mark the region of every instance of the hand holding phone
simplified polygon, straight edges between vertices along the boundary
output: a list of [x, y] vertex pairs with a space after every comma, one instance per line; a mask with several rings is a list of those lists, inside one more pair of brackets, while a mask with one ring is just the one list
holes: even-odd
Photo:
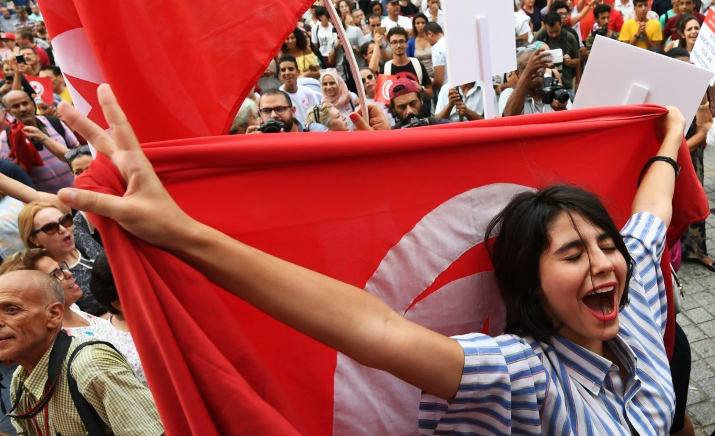
[[15, 58], [18, 64], [26, 64], [26, 63], [25, 59], [23, 55], [16, 55]]

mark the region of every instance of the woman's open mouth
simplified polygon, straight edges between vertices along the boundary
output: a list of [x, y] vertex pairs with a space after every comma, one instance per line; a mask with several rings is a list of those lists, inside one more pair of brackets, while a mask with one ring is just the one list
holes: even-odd
[[618, 314], [616, 299], [616, 288], [614, 284], [610, 286], [604, 286], [593, 290], [583, 297], [582, 300], [584, 304], [594, 317], [601, 321], [610, 321], [616, 318]]

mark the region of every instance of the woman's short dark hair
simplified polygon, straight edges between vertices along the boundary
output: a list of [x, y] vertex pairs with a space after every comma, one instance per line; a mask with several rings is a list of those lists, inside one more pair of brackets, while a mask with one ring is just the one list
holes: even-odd
[[684, 57], [689, 58], [690, 54], [686, 48], [682, 47], [673, 47], [673, 48], [664, 54], [667, 56], [673, 58], [677, 58]]
[[110, 304], [119, 300], [118, 293], [111, 269], [110, 268], [106, 255], [103, 251], [95, 259], [90, 277], [90, 291], [95, 300], [108, 310], [112, 314], [121, 314], [122, 312]]
[[[506, 308], [506, 333], [532, 337], [542, 340], [551, 336], [559, 330], [562, 325], [555, 325], [543, 307], [540, 278], [540, 257], [550, 246], [549, 229], [560, 212], [566, 212], [573, 223], [574, 212], [601, 229], [612, 238], [616, 247], [626, 260], [627, 268], [624, 293], [619, 304], [619, 309], [624, 308], [628, 301], [628, 288], [633, 268], [633, 261], [617, 227], [604, 206], [596, 196], [580, 188], [566, 185], [555, 185], [539, 191], [524, 192], [514, 197], [509, 203], [488, 225], [485, 236], [486, 246], [494, 267], [496, 280]], [[496, 235], [496, 240], [488, 242]]]
[[370, 45], [374, 45], [375, 44], [374, 41], [368, 41], [364, 43], [363, 43], [360, 48], [360, 53], [363, 57], [367, 55]]

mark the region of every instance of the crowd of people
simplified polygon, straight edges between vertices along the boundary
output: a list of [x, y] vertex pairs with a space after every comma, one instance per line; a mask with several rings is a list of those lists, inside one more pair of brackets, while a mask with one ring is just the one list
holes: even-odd
[[[84, 434], [87, 423], [79, 416], [64, 373], [77, 377], [81, 393], [101, 417], [101, 425], [113, 434], [164, 434], [133, 339], [127, 324], [99, 233], [79, 203], [66, 205], [57, 194], [93, 163], [87, 140], [98, 132], [77, 130], [63, 121], [63, 113], [77, 114], [65, 106], [60, 114], [58, 102], [73, 104], [38, 6], [17, 1], [0, 7], [0, 54], [3, 76], [0, 85], [0, 355], [0, 372], [13, 381], [2, 393], [13, 421], [0, 421], [0, 434]], [[709, 4], [708, 0], [517, 0], [513, 6], [516, 70], [492, 79], [451, 86], [447, 69], [446, 44], [450, 35], [439, 0], [339, 0], [334, 3], [346, 41], [342, 42], [324, 4], [316, 2], [300, 19], [238, 111], [229, 134], [254, 134], [395, 129], [482, 120], [486, 103], [501, 117], [570, 110], [596, 36], [603, 36], [688, 62]], [[630, 321], [618, 321], [616, 308], [637, 313], [639, 300], [624, 309], [628, 291], [663, 303], [662, 281], [644, 283], [645, 274], [660, 276], [657, 256], [670, 215], [668, 199], [672, 192], [672, 169], [680, 138], [684, 132], [698, 178], [703, 182], [703, 149], [715, 109], [712, 91], [707, 90], [688, 133], [683, 131], [680, 115], [673, 109], [664, 124], [669, 133], [633, 204], [637, 214], [623, 233], [627, 241], [652, 238], [642, 246], [626, 245], [598, 200], [581, 190], [559, 187], [515, 199], [493, 224], [529, 233], [518, 221], [541, 203], [551, 208], [536, 240], [567, 241], [575, 229], [578, 241], [548, 260], [553, 265], [540, 273], [543, 310], [490, 342], [479, 336], [448, 342], [431, 335], [421, 350], [443, 356], [446, 363], [437, 375], [418, 355], [399, 358], [381, 349], [369, 361], [444, 399], [451, 400], [467, 377], [464, 359], [477, 366], [480, 348], [529, 354], [530, 376], [537, 388], [537, 404], [548, 399], [557, 421], [598, 418], [605, 433], [694, 434], [685, 408], [689, 381], [689, 347], [681, 328], [675, 336], [679, 351], [667, 365], [688, 370], [668, 371], [659, 350], [642, 350], [638, 371], [629, 346], [641, 350], [645, 335], [662, 336], [662, 319], [636, 314], [649, 331], [632, 335], [612, 347], [602, 346]], [[584, 352], [561, 353], [547, 345], [557, 332], [565, 348], [576, 345], [618, 365], [601, 398], [570, 415], [571, 404], [564, 396], [569, 384], [544, 387], [543, 374], [555, 374], [564, 359], [586, 359]], [[586, 261], [588, 289], [604, 282], [611, 300], [583, 296], [592, 313], [596, 304], [608, 313], [594, 317], [616, 328], [601, 332], [595, 347], [588, 317], [573, 317], [551, 288], [561, 276], [559, 264], [567, 254], [573, 264]], [[336, 323], [317, 313], [313, 320], [297, 319], [287, 306], [283, 315], [289, 324], [360, 360], [363, 352], [344, 346], [349, 321]], [[502, 296], [525, 292], [512, 278], [523, 274], [522, 265], [512, 259], [514, 242], [500, 237], [492, 252]], [[669, 248], [715, 272], [715, 266], [707, 252], [704, 222], [693, 225], [678, 245]], [[297, 298], [313, 299], [342, 286], [347, 304], [365, 298], [337, 283], [311, 294], [305, 290], [315, 279], [308, 276], [305, 283], [280, 283]], [[672, 377], [672, 386], [659, 380], [625, 400], [623, 390], [635, 376]], [[426, 333], [405, 321], [384, 334], [413, 341]], [[374, 323], [391, 314], [378, 305], [376, 311], [342, 314], [346, 320]], [[53, 104], [46, 103], [30, 84], [33, 77], [45, 77], [52, 81]], [[645, 407], [636, 419], [624, 412], [626, 402], [638, 409], [641, 400], [657, 405], [658, 414]], [[421, 420], [425, 434], [437, 428], [462, 435], [447, 422]], [[252, 265], [252, 257], [236, 247], [230, 253]], [[255, 305], [270, 308], [274, 290], [265, 289], [266, 300]], [[495, 101], [485, 101], [485, 85], [494, 87]], [[177, 207], [167, 195], [157, 199], [171, 210]], [[242, 271], [221, 271], [243, 283]], [[357, 62], [357, 79], [347, 60], [353, 54]], [[367, 96], [367, 107], [360, 107], [359, 85]], [[393, 79], [385, 93], [380, 85], [388, 75]], [[71, 364], [66, 357], [75, 350], [83, 350]], [[621, 264], [637, 254], [636, 266]], [[512, 420], [537, 420], [527, 413]], [[455, 408], [474, 407], [474, 398]], [[97, 210], [111, 217], [118, 217], [113, 210]], [[547, 245], [531, 254], [540, 259]], [[102, 341], [80, 348], [85, 341]], [[513, 367], [503, 373], [514, 378]], [[241, 297], [240, 288], [228, 289]]]

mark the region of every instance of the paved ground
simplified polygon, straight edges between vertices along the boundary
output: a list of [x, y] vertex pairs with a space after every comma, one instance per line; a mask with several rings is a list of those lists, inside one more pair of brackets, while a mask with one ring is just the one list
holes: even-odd
[[[715, 431], [715, 274], [696, 264], [683, 262], [679, 275], [685, 288], [684, 311], [678, 315], [677, 320], [689, 338], [692, 352], [692, 364], [690, 388], [688, 402], [688, 411], [695, 426], [697, 436], [709, 435]], [[715, 150], [708, 146], [705, 153], [705, 187], [711, 207], [715, 208]], [[715, 257], [715, 212], [707, 220], [706, 231], [709, 254]]]

